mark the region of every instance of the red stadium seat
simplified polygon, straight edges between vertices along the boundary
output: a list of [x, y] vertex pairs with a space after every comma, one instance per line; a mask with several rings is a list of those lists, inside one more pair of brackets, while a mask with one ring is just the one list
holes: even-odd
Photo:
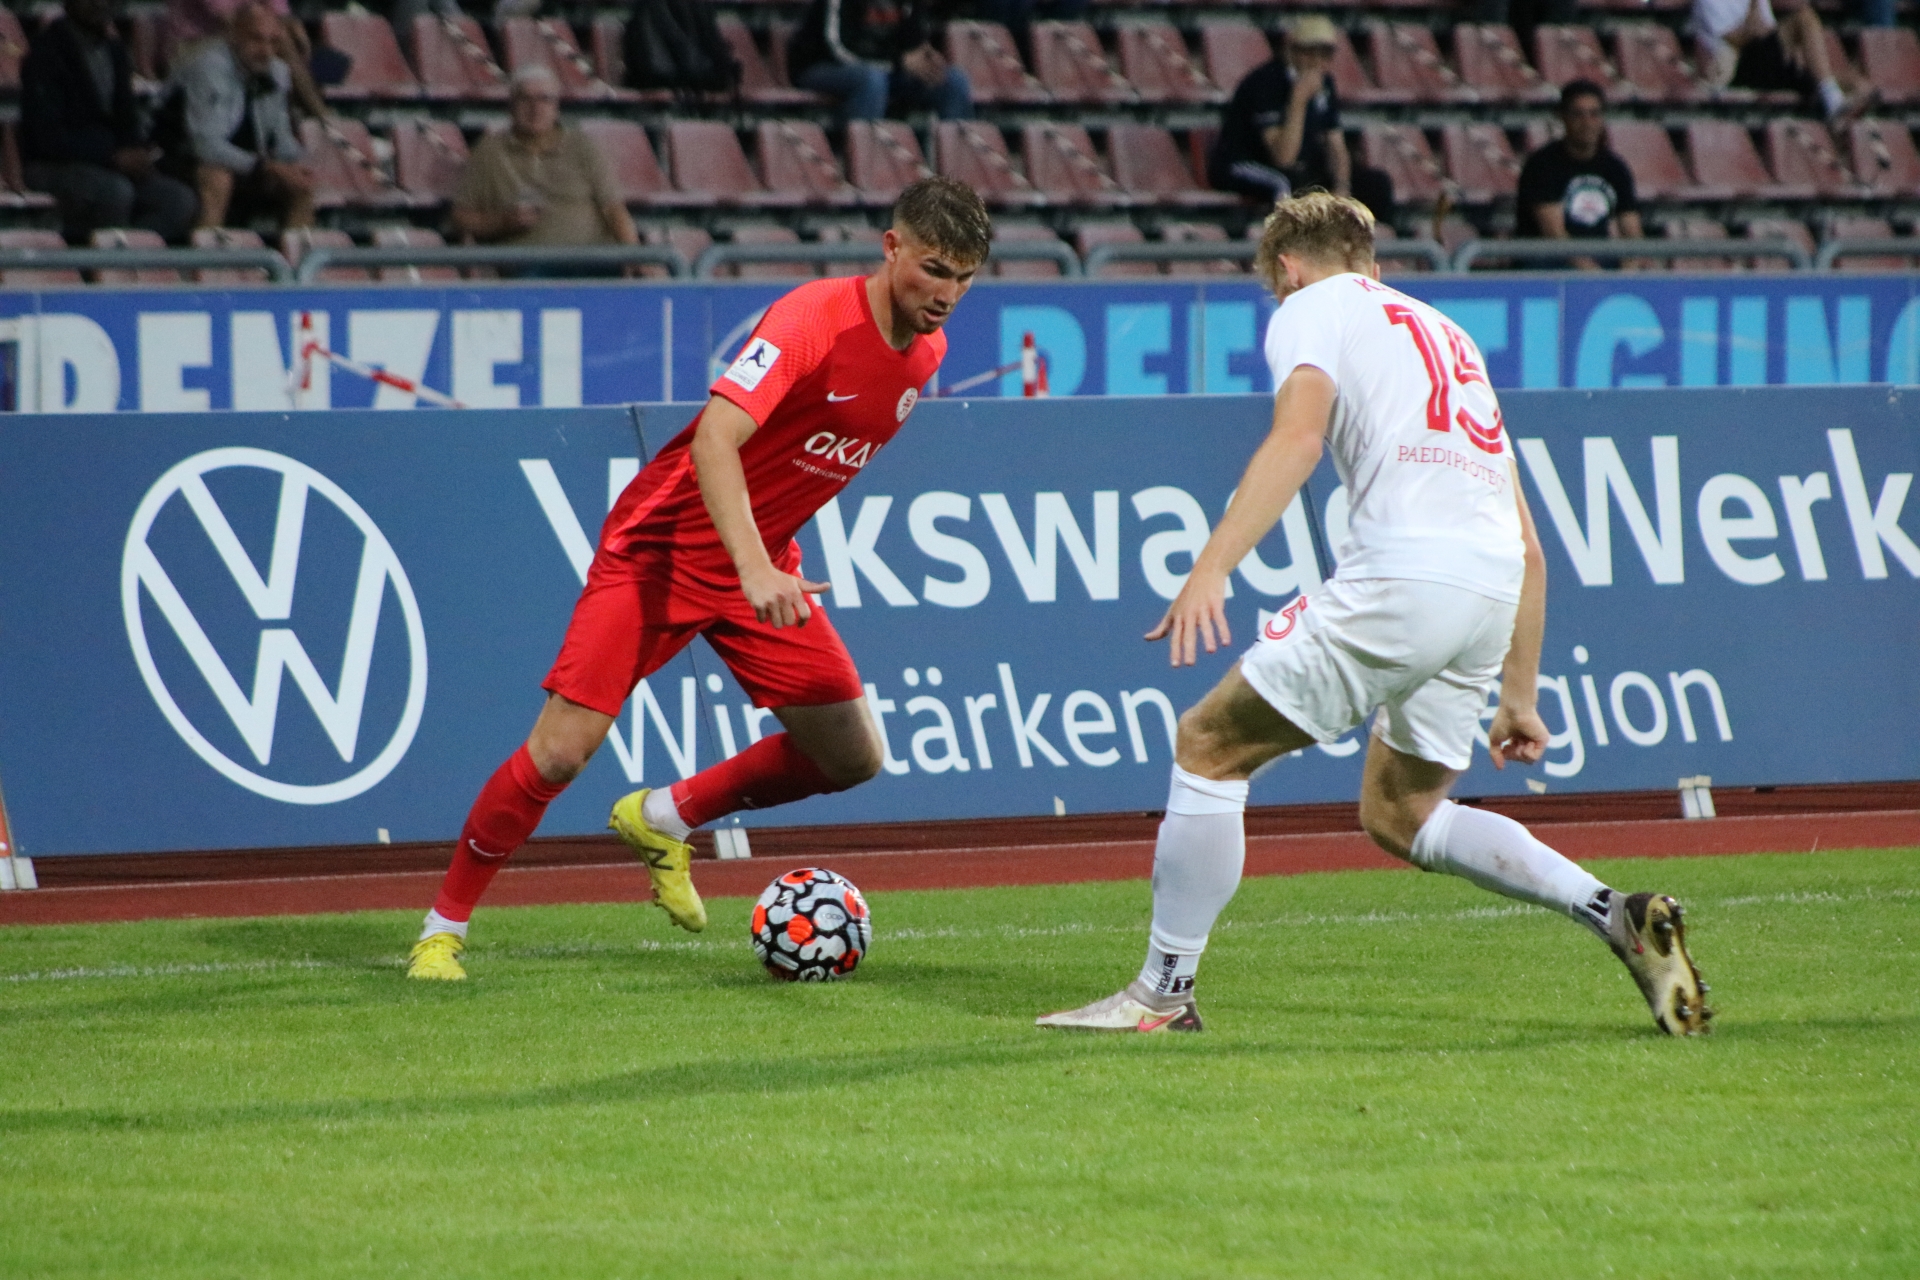
[[[669, 246], [678, 251], [691, 269], [713, 241], [712, 236], [702, 228], [687, 226], [667, 226], [640, 224], [637, 228], [642, 243], [650, 245]], [[660, 278], [669, 276], [670, 272], [665, 266], [649, 264], [639, 268], [639, 274], [644, 278]]]
[[[1162, 225], [1160, 237], [1163, 242], [1175, 243], [1227, 242], [1228, 238], [1225, 229], [1213, 223], [1169, 222]], [[1205, 260], [1169, 261], [1166, 265], [1166, 275], [1186, 277], [1230, 275], [1244, 275], [1247, 269], [1246, 265], [1233, 259], [1222, 258]]]
[[1374, 20], [1367, 24], [1373, 79], [1381, 90], [1402, 95], [1403, 100], [1430, 103], [1468, 102], [1478, 100], [1477, 92], [1463, 84], [1453, 69], [1441, 58], [1431, 30], [1422, 25]]
[[[1836, 215], [1828, 221], [1824, 240], [1828, 242], [1845, 239], [1892, 238], [1895, 231], [1884, 218], [1853, 215]], [[1861, 271], [1910, 271], [1914, 264], [1914, 256], [1874, 255], [1848, 255], [1835, 258], [1833, 266], [1838, 270]], [[1915, 241], [1914, 254], [1920, 256], [1920, 241]]]
[[1003, 135], [997, 127], [981, 121], [940, 121], [935, 128], [935, 164], [939, 173], [973, 187], [988, 204], [1013, 207], [1045, 206], [1047, 199], [1023, 173], [1013, 166]]
[[[267, 247], [261, 237], [251, 230], [221, 227], [217, 228], [202, 228], [193, 230], [191, 241], [193, 247], [207, 249], [258, 249]], [[256, 267], [234, 268], [198, 268], [192, 272], [196, 282], [206, 284], [266, 283], [270, 276], [265, 269]]]
[[846, 181], [822, 127], [810, 120], [761, 120], [756, 127], [756, 152], [763, 181], [770, 191], [791, 194], [806, 204], [845, 207], [861, 204], [861, 194]]
[[300, 125], [300, 141], [305, 153], [304, 161], [315, 180], [314, 204], [321, 209], [347, 206], [383, 208], [402, 207], [413, 203], [407, 193], [398, 188], [380, 164], [365, 124], [357, 120], [337, 118], [325, 120], [308, 119]]
[[479, 24], [470, 17], [454, 18], [425, 15], [415, 17], [413, 24], [414, 65], [426, 94], [429, 98], [494, 100], [505, 99], [508, 89], [507, 77], [489, 51]]
[[[1081, 223], [1074, 232], [1076, 249], [1084, 259], [1094, 248], [1102, 245], [1144, 243], [1145, 238], [1141, 231], [1129, 221], [1091, 221]], [[1109, 263], [1100, 269], [1098, 278], [1145, 276], [1162, 275], [1160, 264], [1144, 261], [1119, 261]]]
[[1788, 198], [1799, 193], [1779, 185], [1765, 168], [1746, 128], [1735, 122], [1695, 120], [1686, 125], [1687, 150], [1698, 186], [1697, 197], [1704, 199], [1761, 198], [1766, 199]]
[[702, 195], [686, 193], [675, 189], [660, 166], [645, 130], [638, 124], [628, 120], [592, 118], [579, 121], [579, 126], [605, 161], [625, 204], [661, 208], [701, 206], [711, 202]]
[[384, 17], [372, 14], [324, 13], [321, 23], [321, 42], [347, 55], [352, 60], [345, 80], [337, 86], [328, 86], [324, 92], [328, 99], [417, 99], [421, 93], [420, 84], [403, 57], [393, 29]]
[[0, 93], [16, 94], [20, 86], [20, 68], [28, 47], [27, 39], [19, 19], [11, 9], [0, 8]]
[[1699, 78], [1682, 52], [1678, 39], [1672, 29], [1655, 22], [1627, 22], [1614, 29], [1614, 46], [1620, 75], [1643, 101], [1685, 104], [1703, 101], [1711, 97], [1711, 91]]
[[1460, 199], [1469, 204], [1485, 204], [1515, 195], [1521, 164], [1513, 152], [1504, 130], [1492, 123], [1446, 124], [1442, 129], [1442, 146], [1449, 173], [1460, 188]]
[[1610, 102], [1631, 101], [1638, 95], [1605, 57], [1594, 28], [1572, 24], [1561, 25], [1547, 24], [1536, 28], [1534, 38], [1536, 64], [1543, 78], [1557, 89], [1574, 80], [1589, 80], [1601, 86]]
[[[315, 248], [352, 248], [354, 242], [346, 232], [333, 229], [309, 227], [287, 230], [281, 235], [280, 252], [297, 269], [309, 250]], [[318, 279], [322, 282], [349, 283], [370, 281], [373, 277], [367, 269], [356, 267], [325, 267], [319, 272]]]
[[754, 175], [732, 126], [723, 123], [702, 121], [674, 120], [668, 124], [667, 143], [674, 185], [685, 193], [702, 197], [707, 203], [751, 207], [796, 206], [804, 202], [790, 193], [769, 193]]
[[1139, 100], [1133, 86], [1113, 68], [1090, 24], [1084, 22], [1040, 21], [1030, 27], [1036, 76], [1055, 102], [1097, 105], [1115, 105]]
[[1274, 58], [1274, 51], [1265, 33], [1251, 23], [1237, 20], [1203, 22], [1200, 28], [1203, 57], [1208, 76], [1223, 95], [1230, 96], [1249, 72]]
[[907, 123], [896, 121], [851, 121], [847, 127], [846, 155], [849, 179], [867, 200], [876, 204], [889, 204], [910, 184], [933, 174], [926, 162], [916, 135]]
[[1011, 34], [1001, 24], [989, 22], [957, 21], [948, 24], [946, 38], [948, 59], [969, 76], [975, 103], [1002, 105], [1044, 103], [1051, 99], [1043, 85], [1024, 68]]
[[833, 222], [819, 225], [815, 238], [824, 243], [859, 243], [875, 245], [872, 261], [850, 263], [843, 261], [820, 263], [822, 274], [837, 276], [869, 274], [884, 262], [884, 252], [881, 247], [884, 232], [865, 223]]
[[[1665, 239], [1700, 241], [1706, 240], [1721, 241], [1728, 239], [1727, 228], [1719, 220], [1697, 215], [1687, 215], [1667, 219], [1662, 230]], [[1689, 258], [1673, 260], [1673, 270], [1685, 272], [1721, 272], [1733, 270], [1734, 264], [1730, 258]]]
[[[13, 269], [0, 269], [0, 284], [16, 288], [44, 285], [79, 285], [84, 282], [78, 270], [66, 269]], [[23, 249], [62, 250], [68, 246], [57, 231], [20, 229], [0, 231], [0, 249]]]
[[1454, 28], [1454, 47], [1462, 81], [1478, 92], [1484, 101], [1542, 103], [1557, 101], [1557, 91], [1545, 82], [1524, 57], [1513, 28], [1505, 24], [1462, 23]]
[[398, 186], [420, 205], [442, 204], [451, 201], [469, 157], [469, 150], [459, 127], [452, 121], [409, 119], [396, 123], [393, 134], [395, 175]]
[[1192, 207], [1233, 207], [1241, 203], [1237, 195], [1203, 189], [1194, 177], [1169, 132], [1157, 126], [1117, 122], [1108, 129], [1108, 144], [1112, 175], [1122, 190], [1139, 202]]
[[1905, 104], [1920, 101], [1920, 38], [1908, 27], [1870, 28], [1860, 31], [1859, 42], [1862, 67], [1868, 81], [1878, 90], [1883, 101], [1892, 104]]
[[[165, 249], [165, 242], [156, 232], [136, 228], [108, 228], [94, 231], [90, 246], [99, 249]], [[142, 268], [130, 270], [105, 268], [94, 271], [94, 281], [102, 285], [159, 284], [178, 285], [183, 280], [180, 271], [164, 268]]]
[[1129, 22], [1118, 27], [1118, 47], [1122, 71], [1142, 101], [1161, 103], [1216, 103], [1224, 100], [1225, 93], [1210, 82], [1191, 57], [1176, 27], [1160, 18]]
[[1644, 199], [1700, 199], [1701, 191], [1683, 165], [1664, 126], [1656, 121], [1617, 119], [1608, 124], [1608, 145], [1624, 161], [1634, 177], [1636, 190]]
[[1905, 125], [1897, 121], [1870, 119], [1853, 122], [1849, 131], [1850, 152], [1854, 170], [1871, 194], [1883, 198], [1912, 199], [1920, 196], [1920, 152], [1916, 152], [1912, 135]]
[[[797, 261], [789, 263], [739, 263], [722, 266], [715, 272], [719, 276], [768, 279], [810, 278], [819, 275], [819, 264]], [[798, 234], [782, 225], [750, 224], [734, 227], [731, 236], [731, 243], [743, 245], [783, 245], [801, 243]]]
[[580, 48], [570, 26], [556, 19], [548, 18], [515, 17], [506, 19], [500, 28], [508, 71], [513, 74], [530, 67], [544, 67], [552, 71], [559, 82], [563, 97], [573, 101], [602, 101], [633, 98], [632, 93], [603, 79], [593, 63]]
[[626, 82], [624, 55], [624, 43], [625, 19], [618, 15], [602, 14], [594, 17], [589, 30], [589, 50], [597, 76], [611, 85], [624, 86]]
[[[1815, 242], [1805, 223], [1797, 219], [1785, 218], [1756, 218], [1747, 223], [1745, 234], [1748, 239], [1786, 239], [1798, 245], [1810, 256], [1816, 252]], [[1760, 270], [1789, 270], [1792, 266], [1790, 260], [1780, 257], [1762, 256], [1752, 258], [1754, 268]]]
[[1771, 170], [1782, 185], [1813, 196], [1831, 199], [1857, 197], [1863, 194], [1859, 184], [1843, 165], [1826, 130], [1799, 119], [1769, 121], [1766, 131], [1767, 156]]
[[[445, 244], [440, 233], [430, 229], [397, 225], [372, 228], [371, 239], [375, 247], [439, 247]], [[376, 268], [376, 276], [380, 281], [417, 283], [425, 281], [459, 280], [461, 274], [457, 268], [442, 266], [436, 267], [393, 266]]]
[[[1041, 259], [1021, 260], [1003, 260], [989, 255], [988, 274], [999, 278], [1020, 279], [1058, 278], [1062, 272], [1059, 262]], [[1034, 242], [1059, 241], [1058, 235], [1048, 227], [1040, 224], [995, 220], [993, 237], [996, 242], [1011, 241]]]
[[741, 68], [740, 93], [744, 101], [764, 106], [793, 106], [818, 104], [826, 100], [821, 95], [780, 84], [755, 43], [751, 31], [736, 15], [722, 15], [716, 18], [716, 26]]
[[1130, 203], [1126, 193], [1101, 166], [1084, 126], [1046, 122], [1022, 126], [1022, 147], [1028, 176], [1035, 187], [1053, 203], [1110, 207]]
[[1435, 202], [1445, 188], [1445, 176], [1434, 156], [1423, 132], [1413, 125], [1367, 125], [1362, 132], [1365, 162], [1388, 173], [1392, 180], [1396, 200], [1409, 205], [1429, 205]]
[[1336, 28], [1334, 52], [1330, 67], [1330, 72], [1342, 103], [1360, 105], [1408, 101], [1405, 96], [1380, 88], [1367, 72], [1355, 52], [1346, 31]]

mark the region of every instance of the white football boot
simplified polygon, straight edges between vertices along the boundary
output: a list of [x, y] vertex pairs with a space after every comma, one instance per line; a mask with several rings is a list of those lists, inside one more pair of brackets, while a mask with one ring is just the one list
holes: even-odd
[[1648, 893], [1625, 894], [1614, 892], [1609, 906], [1606, 941], [1628, 969], [1646, 998], [1656, 1024], [1669, 1035], [1706, 1034], [1714, 1012], [1705, 1005], [1704, 996], [1708, 990], [1685, 947], [1682, 907], [1672, 897]]
[[1148, 1033], [1167, 1031], [1198, 1032], [1203, 1025], [1192, 996], [1166, 1007], [1144, 984], [1136, 980], [1120, 992], [1077, 1009], [1044, 1015], [1036, 1019], [1037, 1027], [1097, 1031]]

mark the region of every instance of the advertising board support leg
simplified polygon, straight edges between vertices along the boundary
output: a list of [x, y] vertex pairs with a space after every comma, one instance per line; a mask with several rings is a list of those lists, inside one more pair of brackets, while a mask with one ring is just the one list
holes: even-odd
[[4, 793], [0, 793], [0, 891], [37, 889], [37, 879], [31, 859], [18, 854], [11, 832], [4, 801]]

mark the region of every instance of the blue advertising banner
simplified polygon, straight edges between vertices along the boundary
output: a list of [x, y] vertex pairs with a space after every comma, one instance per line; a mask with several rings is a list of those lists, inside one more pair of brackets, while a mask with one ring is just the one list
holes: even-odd
[[[611, 406], [639, 400], [695, 402], [738, 350], [761, 311], [788, 287], [781, 283], [512, 285], [25, 291], [0, 294], [0, 367], [13, 370], [13, 394], [0, 402], [53, 412], [412, 408], [415, 394], [323, 363], [297, 401], [289, 383], [300, 367], [301, 326], [326, 349], [478, 408]], [[1496, 386], [1505, 389], [1920, 383], [1920, 277], [1814, 273], [1682, 275], [1608, 272], [1557, 276], [1396, 276], [1394, 284], [1450, 313], [1480, 344]], [[1243, 279], [979, 284], [949, 322], [950, 353], [940, 377], [951, 387], [1015, 361], [1029, 332], [1047, 359], [1052, 395], [1246, 394], [1272, 390], [1259, 345], [1273, 302], [1260, 287]], [[974, 396], [1018, 396], [1017, 372], [971, 387]]]
[[[22, 851], [35, 856], [106, 852], [448, 838], [482, 781], [526, 734], [610, 499], [692, 412], [686, 405], [399, 416], [374, 413], [28, 417], [0, 420], [0, 764]], [[1894, 390], [1740, 391], [1513, 392], [1504, 408], [1551, 568], [1543, 711], [1556, 736], [1543, 766], [1497, 773], [1478, 758], [1461, 792], [1663, 788], [1702, 772], [1723, 786], [1920, 777], [1920, 662], [1920, 520], [1906, 506], [1920, 453], [1920, 399]], [[887, 746], [886, 772], [866, 787], [745, 819], [794, 824], [1158, 808], [1164, 798], [1174, 718], [1227, 670], [1231, 653], [1178, 672], [1141, 635], [1159, 619], [1268, 425], [1270, 399], [1238, 397], [923, 402], [901, 437], [801, 534], [808, 572], [833, 583], [826, 604], [860, 664]], [[700, 641], [638, 688], [609, 743], [548, 814], [547, 833], [597, 831], [619, 793], [677, 779], [772, 729]], [[1338, 546], [1347, 500], [1324, 463], [1310, 490], [1234, 576], [1234, 647], [1318, 577], [1311, 520]], [[1278, 762], [1254, 782], [1255, 804], [1339, 800], [1356, 794], [1359, 733]]]

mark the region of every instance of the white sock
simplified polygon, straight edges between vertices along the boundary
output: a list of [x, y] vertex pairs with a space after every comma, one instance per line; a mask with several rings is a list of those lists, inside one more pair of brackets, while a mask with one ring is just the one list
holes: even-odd
[[1166, 815], [1159, 829], [1153, 875], [1154, 908], [1148, 955], [1139, 980], [1159, 996], [1184, 996], [1192, 990], [1198, 963], [1215, 920], [1233, 896], [1241, 877], [1245, 857], [1244, 812], [1248, 791], [1247, 781], [1212, 781], [1174, 767]]
[[658, 831], [680, 841], [687, 840], [692, 830], [681, 817], [668, 787], [660, 787], [651, 791], [643, 803], [643, 816], [648, 824]]
[[470, 921], [454, 921], [446, 918], [434, 910], [429, 910], [419, 940], [423, 940], [437, 933], [453, 933], [463, 939], [467, 937]]
[[1818, 83], [1818, 92], [1826, 114], [1830, 116], [1839, 114], [1846, 102], [1846, 97], [1835, 77], [1829, 76]]
[[1424, 870], [1458, 875], [1487, 890], [1564, 913], [1604, 937], [1610, 889], [1588, 872], [1532, 836], [1520, 823], [1499, 814], [1442, 801], [1414, 838], [1411, 859]]

